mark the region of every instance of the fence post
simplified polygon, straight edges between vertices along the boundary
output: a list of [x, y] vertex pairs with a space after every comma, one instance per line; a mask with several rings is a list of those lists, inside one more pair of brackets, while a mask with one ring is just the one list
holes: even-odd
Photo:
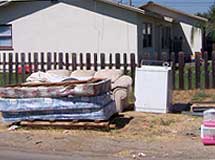
[[105, 54], [103, 53], [101, 53], [100, 58], [101, 65], [101, 69], [105, 69]]
[[176, 67], [175, 54], [174, 52], [171, 53], [172, 67], [172, 83], [173, 89], [177, 88], [175, 86], [175, 79]]
[[50, 70], [51, 68], [51, 60], [52, 62], [51, 53], [49, 51], [47, 54], [47, 70]]
[[124, 74], [127, 74], [128, 70], [127, 72], [127, 64], [128, 66], [127, 61], [127, 54], [125, 52], [123, 55], [123, 59], [124, 63], [123, 64], [124, 70]]
[[30, 51], [28, 54], [28, 59], [29, 71], [30, 75], [32, 72], [32, 64], [31, 55], [32, 55]]
[[168, 60], [168, 57], [167, 52], [162, 52], [161, 55], [161, 60], [165, 62], [169, 61]]
[[45, 71], [44, 64], [44, 52], [41, 52], [40, 54], [41, 58], [40, 56], [41, 60], [40, 64], [41, 68], [41, 71], [45, 72], [43, 71]]
[[59, 62], [59, 69], [63, 69], [63, 53], [61, 51], [59, 54], [59, 58], [58, 56], [59, 60], [58, 59]]
[[91, 55], [92, 54], [88, 53], [86, 55], [86, 69], [89, 70], [91, 69]]
[[34, 72], [38, 72], [38, 53], [36, 53], [38, 52], [34, 53]]
[[210, 84], [209, 80], [209, 76], [208, 65], [208, 52], [204, 52], [204, 64], [205, 78], [205, 88], [208, 89], [209, 89], [209, 84]]
[[7, 84], [8, 82], [7, 81], [6, 68], [6, 53], [3, 53], [3, 84]]
[[21, 76], [22, 74], [21, 79], [23, 83], [25, 80], [25, 76], [26, 72], [25, 67], [25, 53], [21, 53], [21, 68], [22, 72]]
[[80, 69], [82, 70], [84, 66], [83, 61], [83, 53], [80, 53]]
[[97, 64], [98, 58], [97, 53], [94, 53], [94, 71], [97, 71], [98, 69], [98, 62]]
[[57, 54], [58, 53], [54, 52], [54, 69], [57, 69]]
[[16, 83], [20, 82], [19, 81], [18, 73], [19, 61], [19, 54], [17, 53], [15, 53], [15, 75]]
[[72, 68], [73, 72], [75, 70], [77, 70], [77, 54], [76, 53], [72, 53]]
[[69, 70], [69, 53], [66, 53], [65, 58], [65, 62], [66, 70]]
[[182, 90], [184, 89], [184, 65], [185, 67], [184, 62], [184, 53], [183, 52], [179, 52], [179, 89]]
[[116, 69], [120, 69], [121, 65], [121, 59], [119, 58], [121, 58], [119, 53], [116, 53], [115, 56], [115, 65]]
[[212, 54], [212, 87], [215, 88], [215, 51], [213, 51]]
[[130, 63], [131, 71], [131, 76], [133, 80], [133, 86], [135, 83], [135, 75], [136, 67], [136, 63], [135, 54], [131, 53], [130, 58], [131, 63], [130, 61], [131, 65]]
[[200, 64], [201, 66], [200, 61], [200, 54], [201, 53], [197, 52], [195, 54], [195, 72], [196, 86], [195, 84], [196, 88], [200, 88], [201, 86], [201, 79], [200, 74], [201, 76]]
[[9, 53], [9, 64], [8, 62], [9, 68], [8, 66], [9, 70], [9, 77], [8, 75], [9, 79], [9, 84], [12, 84], [13, 75], [12, 77], [13, 71], [13, 53]]
[[112, 58], [112, 53], [110, 53], [109, 58], [109, 69], [112, 69], [113, 65]]

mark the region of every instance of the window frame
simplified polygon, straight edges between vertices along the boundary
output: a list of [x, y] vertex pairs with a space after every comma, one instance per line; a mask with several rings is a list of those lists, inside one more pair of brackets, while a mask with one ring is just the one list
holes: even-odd
[[144, 22], [142, 25], [142, 40], [143, 48], [152, 48], [153, 46], [153, 25], [152, 23]]
[[13, 50], [13, 33], [12, 24], [0, 24], [0, 27], [4, 27], [5, 26], [10, 27], [10, 29], [11, 35], [0, 35], [0, 39], [3, 38], [10, 38], [11, 40], [11, 45], [9, 46], [1, 46], [0, 44], [0, 50]]

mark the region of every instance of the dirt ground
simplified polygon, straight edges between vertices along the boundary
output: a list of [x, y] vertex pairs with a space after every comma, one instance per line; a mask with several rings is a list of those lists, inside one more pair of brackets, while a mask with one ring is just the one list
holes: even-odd
[[[95, 130], [81, 130], [69, 129], [71, 130], [49, 128], [43, 129], [39, 129], [19, 128], [18, 130], [10, 131], [2, 125], [0, 128], [0, 146], [1, 150], [12, 150], [17, 151], [56, 155], [62, 155], [74, 157], [75, 155], [80, 158], [70, 158], [73, 159], [111, 159], [120, 159], [124, 160], [137, 159], [137, 160], [146, 159], [152, 160], [156, 159], [174, 159], [182, 160], [191, 159], [195, 160], [214, 159], [215, 155], [215, 146], [205, 146], [201, 143], [200, 134], [200, 128], [202, 121], [202, 117], [197, 117], [181, 114], [158, 114], [140, 113], [129, 111], [122, 114], [115, 119], [115, 122], [118, 128], [109, 131]], [[173, 95], [173, 99], [174, 103], [190, 103], [193, 96], [199, 91], [190, 91], [186, 92], [182, 91], [176, 91]], [[215, 93], [215, 90], [211, 90], [206, 92], [211, 94]]]
[[15, 131], [9, 131], [5, 128], [1, 126], [0, 135], [0, 148], [6, 148], [28, 152], [49, 153], [59, 155], [72, 155], [77, 154], [83, 156], [85, 160], [89, 158], [98, 159], [213, 159], [215, 155], [214, 151], [215, 147], [211, 146], [205, 146], [201, 143], [200, 136], [200, 126], [202, 121], [202, 117], [195, 117], [179, 114], [156, 114], [138, 113], [130, 111], [123, 114], [117, 119], [119, 129], [115, 129], [110, 131], [92, 130], [68, 130], [47, 128], [46, 130], [21, 128]]

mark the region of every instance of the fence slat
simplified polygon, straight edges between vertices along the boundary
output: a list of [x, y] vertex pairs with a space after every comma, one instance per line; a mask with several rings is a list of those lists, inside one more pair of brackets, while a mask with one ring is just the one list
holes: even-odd
[[8, 65], [9, 63], [8, 69], [9, 67], [9, 74], [8, 72], [9, 76], [8, 74], [9, 80], [9, 84], [12, 84], [13, 76], [13, 53], [9, 53], [9, 61]]
[[109, 69], [112, 69], [113, 65], [112, 58], [112, 53], [110, 53], [109, 56]]
[[192, 66], [190, 65], [188, 69], [188, 88], [189, 90], [192, 89]]
[[44, 64], [44, 52], [41, 52], [40, 54], [41, 58], [40, 56], [41, 60], [40, 62], [41, 70], [42, 71], [44, 72], [45, 71]]
[[124, 70], [124, 74], [127, 74], [128, 73], [128, 69], [126, 68], [128, 67], [127, 60], [127, 54], [125, 52], [123, 55], [123, 64]]
[[200, 74], [201, 76], [200, 64], [201, 66], [200, 61], [200, 54], [201, 53], [197, 52], [195, 54], [195, 77], [196, 81], [195, 86], [196, 88], [200, 88], [201, 86], [201, 77]]
[[83, 53], [80, 53], [80, 69], [82, 70], [84, 66], [83, 61]]
[[4, 85], [8, 83], [7, 81], [6, 68], [6, 53], [3, 53], [3, 83]]
[[31, 75], [32, 71], [32, 63], [31, 56], [31, 52], [29, 52], [28, 55], [28, 60], [29, 72]]
[[117, 53], [115, 55], [115, 65], [116, 69], [120, 69], [121, 65], [121, 60], [120, 62], [121, 58], [120, 60], [120, 55], [121, 54]]
[[69, 53], [66, 53], [65, 58], [65, 65], [67, 70], [69, 70]]
[[92, 54], [88, 53], [86, 55], [86, 69], [89, 70], [91, 69], [91, 55]]
[[100, 57], [101, 69], [105, 69], [105, 54], [103, 53], [101, 53]]
[[204, 52], [204, 64], [205, 78], [205, 88], [208, 89], [209, 89], [209, 84], [210, 84], [209, 80], [209, 76], [208, 63], [208, 52]]
[[34, 54], [34, 72], [38, 72], [38, 53], [36, 51]]
[[172, 67], [172, 83], [173, 89], [177, 88], [174, 86], [176, 85], [175, 82], [176, 66], [175, 53], [173, 52], [171, 53]]
[[57, 69], [57, 54], [58, 53], [54, 52], [54, 69]]
[[183, 52], [179, 52], [179, 89], [182, 90], [184, 89], [184, 65], [185, 67], [184, 62], [184, 53]]
[[215, 88], [215, 51], [213, 51], [212, 54], [212, 87]]
[[77, 57], [76, 53], [72, 53], [72, 68], [73, 72], [75, 70], [77, 70]]
[[98, 69], [98, 65], [97, 61], [98, 61], [97, 53], [94, 53], [94, 70], [97, 71]]
[[16, 83], [19, 83], [18, 71], [19, 63], [19, 54], [17, 53], [15, 53], [15, 77]]
[[25, 68], [25, 59], [26, 61], [25, 57], [25, 53], [21, 53], [21, 71], [22, 69], [21, 78], [22, 82], [26, 81], [25, 80], [26, 69]]
[[51, 67], [52, 63], [51, 65], [52, 57], [52, 56], [50, 52], [48, 52], [47, 55], [47, 70], [51, 70]]
[[167, 62], [168, 60], [168, 56], [167, 52], [162, 52], [161, 55], [161, 59], [163, 62]]
[[63, 53], [61, 52], [60, 51], [59, 55], [58, 59], [59, 57], [58, 62], [59, 68], [60, 70], [63, 69]]
[[130, 64], [131, 72], [131, 76], [133, 80], [133, 86], [135, 83], [135, 77], [136, 63], [135, 54], [132, 53], [130, 56], [130, 62], [131, 60]]

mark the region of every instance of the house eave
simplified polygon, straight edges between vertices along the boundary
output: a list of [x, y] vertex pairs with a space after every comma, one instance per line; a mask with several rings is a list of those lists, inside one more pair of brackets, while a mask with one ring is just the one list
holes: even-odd
[[183, 15], [191, 18], [205, 23], [208, 22], [208, 19], [198, 16], [190, 14], [180, 11], [179, 11], [175, 9], [169, 8], [165, 6], [152, 2], [148, 2], [147, 4], [139, 6], [138, 8], [145, 10], [150, 10], [149, 7], [152, 6], [156, 6], [163, 9], [167, 10], [171, 12], [173, 12], [177, 14]]

